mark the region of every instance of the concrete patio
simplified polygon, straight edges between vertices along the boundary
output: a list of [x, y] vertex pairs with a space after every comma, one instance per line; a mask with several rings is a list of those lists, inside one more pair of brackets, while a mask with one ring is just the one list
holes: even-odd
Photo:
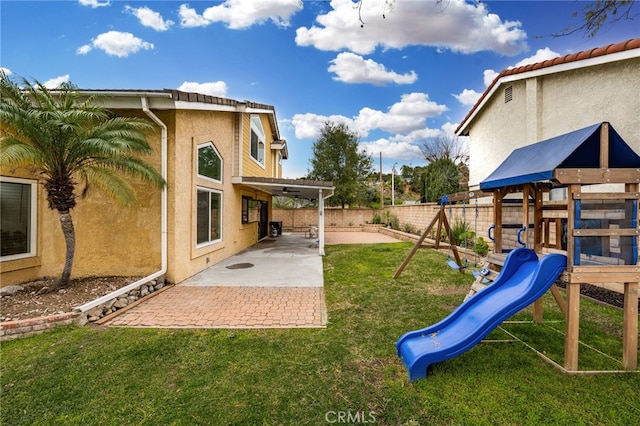
[[[275, 238], [268, 238], [249, 248], [152, 297], [105, 322], [107, 326], [169, 328], [324, 328], [327, 323], [327, 312], [324, 295], [322, 258], [318, 253], [317, 242], [300, 234], [285, 234]], [[381, 234], [361, 232], [329, 232], [324, 235], [328, 244], [398, 242], [392, 238]]]

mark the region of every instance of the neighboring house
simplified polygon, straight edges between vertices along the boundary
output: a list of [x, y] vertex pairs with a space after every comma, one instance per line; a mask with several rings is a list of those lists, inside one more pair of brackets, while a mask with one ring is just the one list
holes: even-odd
[[[179, 282], [226, 258], [247, 248], [269, 235], [273, 194], [318, 199], [321, 210], [325, 199], [333, 194], [331, 182], [282, 179], [282, 161], [288, 158], [288, 145], [280, 136], [274, 107], [247, 101], [242, 102], [229, 99], [171, 90], [88, 90], [81, 93], [99, 97], [106, 107], [118, 115], [144, 117], [154, 122], [158, 128], [148, 139], [155, 151], [152, 157], [145, 159], [163, 173], [168, 183], [164, 192], [140, 183], [134, 183], [137, 200], [130, 206], [124, 208], [90, 187], [87, 195], [71, 212], [76, 228], [76, 253], [72, 277], [117, 275], [122, 276], [165, 276], [171, 282]], [[28, 171], [1, 169], [0, 214], [2, 233], [0, 266], [2, 286], [48, 276], [59, 276], [64, 262], [64, 242], [57, 213], [48, 210], [44, 189]], [[321, 233], [319, 251], [323, 255], [323, 237]], [[319, 209], [319, 225], [323, 219]]]
[[470, 190], [477, 190], [480, 183], [499, 166], [514, 149], [602, 122], [610, 122], [622, 139], [636, 151], [640, 153], [640, 39], [633, 39], [624, 42], [580, 52], [533, 64], [502, 71], [489, 86], [455, 131], [458, 136], [470, 136]]

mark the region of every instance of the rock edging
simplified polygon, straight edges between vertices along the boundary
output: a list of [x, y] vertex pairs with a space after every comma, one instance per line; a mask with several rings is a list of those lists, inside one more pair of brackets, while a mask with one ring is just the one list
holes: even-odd
[[10, 321], [0, 322], [0, 341], [6, 341], [29, 336], [44, 332], [58, 326], [76, 324], [80, 326], [84, 326], [88, 323], [99, 323], [99, 321], [107, 316], [111, 317], [116, 315], [116, 312], [129, 306], [140, 303], [144, 299], [149, 297], [166, 286], [164, 280], [154, 279], [113, 298], [102, 304], [83, 312], [79, 308], [75, 308], [74, 312], [55, 314], [41, 317]]
[[96, 322], [105, 317], [111, 315], [117, 311], [125, 308], [131, 304], [150, 296], [157, 291], [165, 287], [165, 281], [154, 279], [135, 288], [130, 290], [86, 311], [82, 311], [78, 312], [79, 316], [78, 325], [84, 325], [89, 322]]

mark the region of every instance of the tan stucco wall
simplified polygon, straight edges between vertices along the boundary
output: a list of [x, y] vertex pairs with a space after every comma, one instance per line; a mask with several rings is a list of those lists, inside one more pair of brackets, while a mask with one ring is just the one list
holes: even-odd
[[[117, 275], [122, 276], [147, 275], [160, 268], [160, 190], [130, 179], [136, 195], [136, 201], [129, 206], [122, 206], [104, 195], [96, 188], [90, 188], [85, 199], [78, 197], [76, 207], [71, 210], [76, 236], [76, 246], [72, 277]], [[59, 276], [63, 269], [66, 248], [60, 225], [58, 212], [49, 209], [43, 185], [39, 185], [37, 200], [38, 221], [37, 228], [37, 257], [4, 262], [0, 264], [2, 286], [18, 283], [46, 276]], [[2, 176], [28, 177], [33, 178], [28, 171], [2, 169]], [[160, 155], [157, 150], [153, 155], [144, 159], [159, 170]], [[158, 132], [149, 136], [149, 141], [155, 148], [160, 138]], [[83, 190], [85, 185], [79, 184], [76, 194]]]
[[[609, 121], [618, 133], [636, 152], [640, 152], [640, 97], [637, 92], [640, 79], [640, 58], [633, 59], [577, 69], [503, 84], [488, 101], [470, 125], [470, 187], [474, 187], [495, 170], [514, 149], [600, 122]], [[513, 85], [513, 101], [504, 103], [504, 89]]]
[[[224, 259], [248, 247], [257, 242], [257, 223], [241, 224], [242, 195], [270, 202], [270, 197], [266, 194], [232, 184], [233, 168], [234, 159], [238, 150], [234, 143], [237, 139], [238, 125], [235, 114], [210, 111], [177, 111], [174, 141], [169, 143], [169, 177], [172, 184], [169, 197], [169, 257], [167, 278], [173, 282], [179, 282]], [[196, 246], [196, 199], [198, 187], [208, 188], [221, 191], [223, 195], [222, 208], [223, 213], [222, 240], [202, 247]], [[223, 178], [221, 183], [197, 177], [197, 146], [207, 142], [212, 142], [223, 160]], [[245, 176], [247, 162], [245, 158], [243, 168]], [[245, 139], [242, 146], [248, 146], [249, 142]], [[245, 120], [244, 129], [250, 124]]]
[[[242, 195], [272, 203], [270, 195], [256, 190], [232, 184], [233, 164], [238, 152], [238, 120], [234, 113], [191, 110], [153, 111], [168, 128], [168, 264], [167, 279], [171, 282], [179, 282], [257, 242], [257, 223], [241, 224]], [[137, 201], [129, 207], [121, 207], [94, 190], [72, 210], [77, 235], [76, 252], [72, 278], [93, 275], [147, 275], [161, 268], [161, 195], [160, 190], [143, 184], [134, 184]], [[0, 263], [2, 285], [8, 285], [46, 276], [55, 276], [61, 273], [64, 261], [65, 247], [57, 213], [48, 210], [44, 191], [40, 185], [38, 199], [37, 257]], [[196, 198], [198, 186], [217, 190], [223, 193], [222, 209], [223, 213], [222, 241], [196, 248]], [[222, 184], [197, 176], [197, 146], [211, 141], [223, 160], [223, 175]], [[272, 138], [272, 131], [267, 117], [261, 117], [267, 140], [265, 169], [260, 168], [253, 174], [248, 174], [245, 166], [254, 162], [245, 158], [243, 175], [272, 176], [274, 156], [268, 148]], [[159, 127], [148, 139], [156, 152], [146, 160], [160, 171], [161, 132]], [[2, 175], [29, 177], [29, 172], [2, 170]], [[141, 111], [116, 111], [121, 115], [145, 117]], [[243, 132], [247, 136], [242, 142], [243, 147], [249, 148], [249, 132]], [[244, 114], [246, 124], [243, 129], [250, 129], [248, 121], [249, 114]]]

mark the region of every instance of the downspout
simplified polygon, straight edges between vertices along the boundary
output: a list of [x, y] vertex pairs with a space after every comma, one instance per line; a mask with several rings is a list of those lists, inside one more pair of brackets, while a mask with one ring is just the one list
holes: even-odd
[[168, 261], [168, 202], [167, 204], [168, 194], [167, 184], [168, 176], [167, 155], [168, 149], [168, 132], [166, 124], [159, 119], [149, 108], [147, 97], [141, 97], [142, 109], [145, 114], [161, 128], [161, 175], [165, 182], [164, 186], [161, 193], [161, 270], [155, 273], [152, 278], [148, 277], [147, 280], [151, 280], [166, 274]]
[[[168, 255], [167, 222], [168, 224], [167, 205], [167, 184], [165, 184], [161, 193], [161, 268], [160, 270], [115, 291], [101, 297], [81, 306], [73, 308], [76, 311], [85, 312], [97, 306], [101, 305], [146, 283], [162, 276], [167, 272]], [[146, 96], [141, 96], [142, 111], [161, 128], [161, 175], [167, 183], [167, 127], [149, 108]]]

